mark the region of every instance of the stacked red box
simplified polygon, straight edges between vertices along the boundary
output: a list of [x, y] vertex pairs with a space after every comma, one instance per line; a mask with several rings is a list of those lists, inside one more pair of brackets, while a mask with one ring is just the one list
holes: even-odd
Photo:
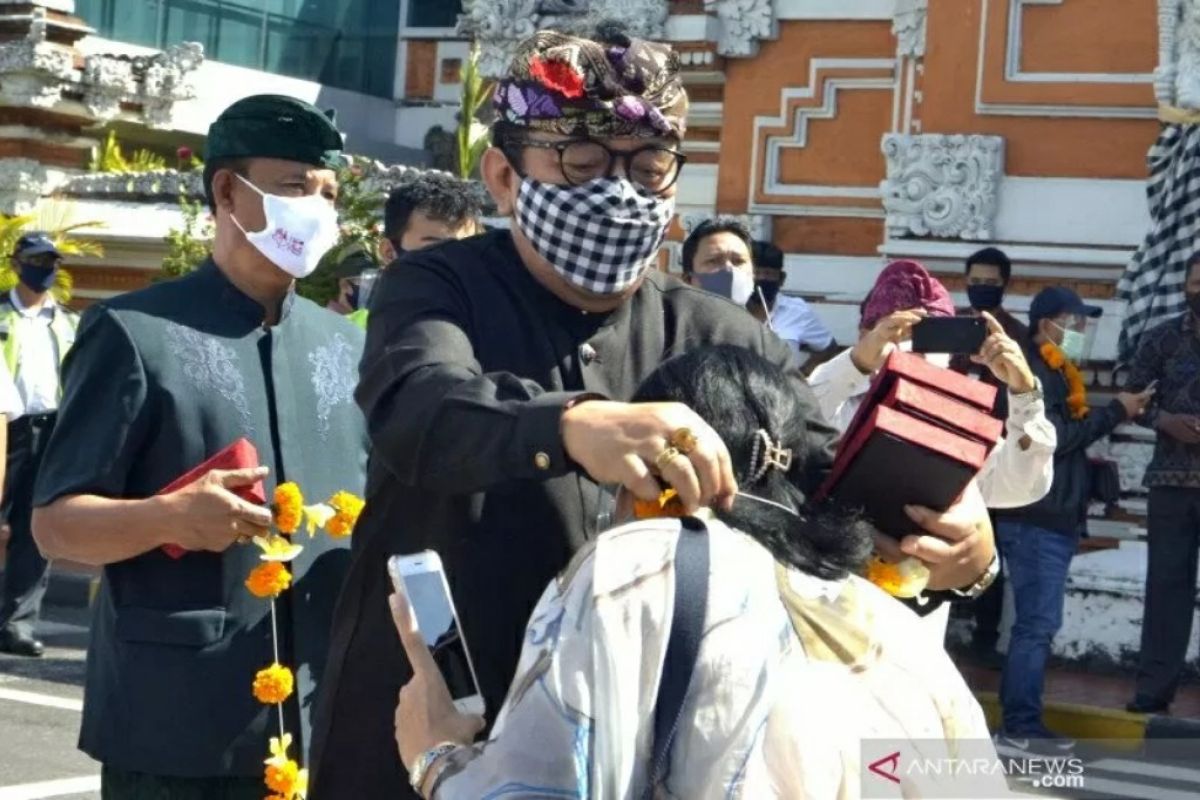
[[909, 503], [941, 510], [950, 507], [981, 468], [1003, 433], [1003, 424], [988, 413], [995, 403], [996, 388], [934, 365], [917, 355], [896, 350], [891, 354], [871, 386], [840, 445], [831, 473], [820, 493], [850, 507], [862, 508], [880, 531], [899, 538], [915, 531], [915, 526], [903, 510]]

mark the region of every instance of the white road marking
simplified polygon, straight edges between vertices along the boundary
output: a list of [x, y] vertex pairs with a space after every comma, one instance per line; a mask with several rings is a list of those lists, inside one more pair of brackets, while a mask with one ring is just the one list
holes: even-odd
[[1097, 769], [1162, 779], [1200, 783], [1200, 770], [1168, 765], [1142, 762], [1123, 759], [1104, 759], [1088, 763], [1085, 770]]
[[98, 791], [101, 783], [99, 776], [86, 776], [15, 785], [6, 787], [0, 787], [0, 800], [41, 800], [45, 798], [61, 797], [67, 795]]
[[[82, 700], [58, 697], [50, 695], [0, 687], [0, 700], [6, 700], [82, 712], [83, 704]], [[0, 791], [0, 800], [5, 800], [6, 796]]]

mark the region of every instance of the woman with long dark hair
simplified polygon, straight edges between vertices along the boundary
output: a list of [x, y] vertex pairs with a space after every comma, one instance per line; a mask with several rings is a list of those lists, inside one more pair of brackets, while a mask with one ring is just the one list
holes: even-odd
[[[486, 796], [627, 798], [649, 796], [655, 716], [673, 622], [689, 612], [685, 576], [675, 553], [687, 529], [707, 531], [708, 565], [699, 641], [661, 789], [685, 798], [849, 798], [862, 796], [868, 780], [899, 797], [927, 796], [935, 783], [942, 796], [1005, 796], [1003, 776], [953, 775], [954, 770], [912, 771], [908, 765], [927, 759], [995, 757], [981, 710], [943, 650], [924, 644], [913, 613], [856, 575], [871, 551], [874, 528], [853, 514], [812, 504], [796, 486], [805, 458], [807, 420], [782, 371], [749, 350], [724, 346], [698, 350], [665, 362], [640, 388], [634, 401], [686, 403], [724, 439], [741, 489], [729, 508], [702, 509], [693, 520], [660, 517], [671, 506], [619, 497], [619, 511], [638, 518], [600, 536], [548, 587], [530, 619], [518, 672], [487, 744], [470, 744], [483, 721], [458, 714], [400, 594], [392, 597], [397, 626], [414, 667], [414, 679], [402, 691], [396, 718], [400, 755], [424, 797], [473, 799]], [[964, 503], [982, 506], [977, 490]]]

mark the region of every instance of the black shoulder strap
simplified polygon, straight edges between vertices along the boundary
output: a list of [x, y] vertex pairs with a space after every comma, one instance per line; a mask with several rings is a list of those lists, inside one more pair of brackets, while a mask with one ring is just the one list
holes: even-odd
[[654, 734], [649, 780], [643, 798], [651, 798], [657, 786], [665, 780], [669, 771], [671, 747], [679, 725], [683, 705], [696, 663], [707, 610], [710, 559], [708, 530], [703, 522], [694, 518], [685, 518], [676, 549], [674, 564], [675, 577], [673, 614], [663, 669], [654, 710]]

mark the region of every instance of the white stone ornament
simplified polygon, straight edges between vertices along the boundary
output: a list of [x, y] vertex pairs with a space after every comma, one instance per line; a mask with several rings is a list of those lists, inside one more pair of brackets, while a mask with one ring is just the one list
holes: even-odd
[[667, 0], [463, 0], [463, 14], [459, 17], [458, 30], [478, 43], [480, 50], [479, 69], [484, 76], [496, 78], [506, 74], [516, 47], [521, 41], [539, 30], [550, 29], [576, 35], [590, 33], [601, 20], [613, 20], [624, 23], [632, 36], [654, 40], [665, 37], [665, 25], [669, 12]]
[[923, 58], [925, 54], [928, 0], [895, 0], [892, 30], [897, 39], [897, 57]]
[[25, 214], [33, 211], [42, 195], [50, 185], [51, 181], [46, 169], [38, 162], [28, 158], [2, 158], [0, 162], [0, 213], [11, 215]]
[[992, 238], [992, 227], [997, 209], [999, 185], [1003, 174], [1004, 142], [1003, 137], [975, 135], [906, 134], [886, 134], [881, 147], [886, 158], [886, 179], [880, 184], [888, 237], [923, 236], [976, 240]]
[[1160, 104], [1192, 110], [1200, 110], [1200, 0], [1159, 0], [1159, 64], [1155, 71], [1155, 93]]
[[759, 40], [776, 38], [777, 30], [773, 0], [705, 0], [705, 10], [717, 17], [720, 23], [720, 32], [717, 45], [717, 52], [725, 56], [746, 57], [756, 55]]

